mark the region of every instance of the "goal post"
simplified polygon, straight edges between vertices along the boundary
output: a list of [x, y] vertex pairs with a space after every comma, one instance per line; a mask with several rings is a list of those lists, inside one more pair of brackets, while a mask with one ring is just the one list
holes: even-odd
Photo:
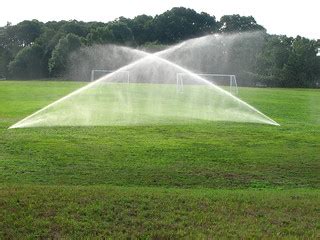
[[[91, 70], [90, 80], [91, 82], [96, 80], [109, 74], [116, 72], [116, 70], [110, 70], [98, 69], [95, 69]], [[129, 71], [125, 71], [126, 70], [122, 71], [118, 71], [118, 73], [124, 73], [126, 77], [125, 76], [125, 81], [126, 83], [130, 83], [130, 75]]]
[[[204, 73], [197, 73], [194, 75], [196, 75], [218, 86], [225, 87], [227, 87], [229, 92], [236, 95], [238, 94], [238, 89], [236, 77], [235, 75], [222, 74]], [[176, 76], [177, 92], [183, 92], [184, 83], [184, 79], [185, 77], [190, 75], [187, 73], [177, 73]]]
[[183, 92], [183, 78], [182, 73], [177, 73], [176, 80], [177, 81], [176, 84], [176, 89], [178, 93], [181, 92]]

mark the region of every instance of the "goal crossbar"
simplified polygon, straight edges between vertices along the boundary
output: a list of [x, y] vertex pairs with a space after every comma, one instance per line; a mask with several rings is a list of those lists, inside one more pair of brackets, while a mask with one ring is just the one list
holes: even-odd
[[[91, 70], [91, 76], [90, 80], [93, 81], [95, 81], [96, 80], [95, 75], [95, 73], [106, 73], [101, 76], [99, 78], [105, 75], [110, 74], [116, 71], [117, 70], [110, 70], [98, 69], [95, 69]], [[122, 70], [124, 71], [119, 71], [119, 73], [124, 72], [122, 73], [126, 73], [127, 77], [127, 83], [130, 83], [130, 75], [129, 71], [128, 71]]]
[[[202, 77], [225, 77], [229, 82], [229, 89], [231, 93], [239, 94], [238, 93], [238, 88], [236, 79], [236, 75], [221, 74], [205, 73], [195, 73], [195, 75]], [[183, 90], [183, 80], [182, 76], [185, 75], [190, 75], [187, 73], [177, 73], [176, 77], [177, 81], [177, 90], [178, 92], [182, 92]], [[206, 80], [208, 80], [207, 78]]]

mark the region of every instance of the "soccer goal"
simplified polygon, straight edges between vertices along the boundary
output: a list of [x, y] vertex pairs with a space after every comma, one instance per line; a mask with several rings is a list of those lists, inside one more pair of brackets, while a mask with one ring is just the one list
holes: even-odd
[[[235, 75], [221, 74], [204, 73], [200, 73], [196, 75], [214, 84], [223, 88], [233, 94], [236, 95], [238, 94], [238, 89], [236, 77]], [[184, 73], [177, 73], [176, 78], [176, 86], [177, 92], [183, 92], [184, 85], [188, 84], [188, 78], [191, 78], [190, 74]]]
[[[116, 71], [112, 70], [105, 70], [99, 69], [95, 69], [91, 71], [91, 76], [90, 81], [94, 81], [100, 78], [110, 74]], [[130, 83], [130, 75], [129, 71], [119, 71], [118, 73], [122, 75], [123, 73], [124, 75], [124, 79], [125, 79], [124, 81], [128, 83]]]

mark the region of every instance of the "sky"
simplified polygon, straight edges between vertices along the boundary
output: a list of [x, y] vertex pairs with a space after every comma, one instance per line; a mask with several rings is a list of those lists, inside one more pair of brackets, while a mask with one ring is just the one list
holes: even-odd
[[198, 12], [206, 12], [211, 15], [214, 15], [218, 20], [222, 15], [237, 14], [245, 16], [253, 16], [259, 24], [265, 27], [270, 34], [283, 34], [294, 37], [298, 35], [314, 39], [320, 39], [320, 0], [225, 0], [126, 0], [67, 0], [1, 0], [1, 4], [0, 26], [4, 26], [8, 22], [15, 24], [21, 21], [36, 19], [43, 22], [51, 21], [66, 20], [98, 21], [107, 22], [122, 16], [130, 18], [141, 14], [145, 14], [154, 16], [172, 8], [181, 6], [194, 9]]

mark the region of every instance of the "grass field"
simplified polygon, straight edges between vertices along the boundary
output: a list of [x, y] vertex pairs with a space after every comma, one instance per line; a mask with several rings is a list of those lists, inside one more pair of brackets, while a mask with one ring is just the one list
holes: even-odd
[[9, 126], [82, 85], [84, 83], [64, 82], [4, 82], [0, 83], [0, 239], [45, 238], [99, 238], [103, 236], [114, 238], [124, 238], [128, 237], [165, 239], [182, 237], [195, 238], [320, 238], [320, 90], [240, 88], [240, 97], [280, 123], [280, 127], [266, 125], [217, 122], [209, 122], [201, 124], [156, 126], [68, 127], [17, 129], [7, 130]]

